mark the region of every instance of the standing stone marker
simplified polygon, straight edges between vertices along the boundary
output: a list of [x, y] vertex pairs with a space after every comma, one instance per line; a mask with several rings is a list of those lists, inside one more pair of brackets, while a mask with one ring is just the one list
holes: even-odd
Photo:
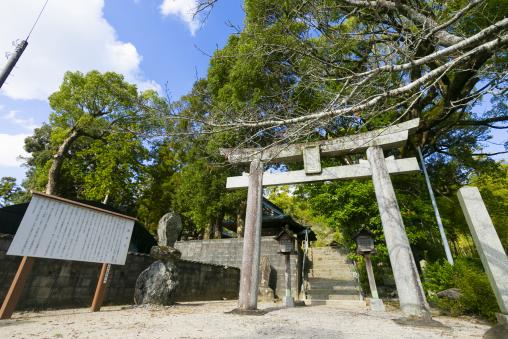
[[270, 261], [268, 256], [261, 256], [261, 277], [259, 285], [259, 294], [261, 301], [270, 302], [274, 300], [274, 290], [269, 287], [269, 283], [271, 271]]
[[178, 239], [180, 233], [182, 229], [182, 222], [181, 218], [179, 214], [172, 212], [170, 212], [163, 215], [159, 221], [158, 226], [157, 232], [158, 238], [158, 242], [159, 246], [166, 246], [173, 247], [175, 243]]
[[466, 187], [459, 188], [457, 195], [478, 252], [502, 313], [501, 317], [508, 323], [508, 259], [481, 196], [477, 187]]

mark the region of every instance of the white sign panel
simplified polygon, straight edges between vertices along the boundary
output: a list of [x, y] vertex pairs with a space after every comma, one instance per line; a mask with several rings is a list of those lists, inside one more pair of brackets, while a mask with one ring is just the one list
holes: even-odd
[[8, 251], [7, 255], [15, 255], [81, 261], [124, 265], [135, 220], [136, 219], [53, 196], [34, 193], [31, 201]]

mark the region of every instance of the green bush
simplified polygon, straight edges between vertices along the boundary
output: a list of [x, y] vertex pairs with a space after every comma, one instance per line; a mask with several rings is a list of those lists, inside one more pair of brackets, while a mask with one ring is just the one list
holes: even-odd
[[[455, 316], [464, 314], [473, 315], [477, 315], [492, 321], [495, 321], [495, 313], [500, 311], [487, 277], [478, 258], [458, 258], [453, 266], [443, 260], [427, 265], [424, 270], [423, 280], [423, 284], [430, 302], [436, 303], [437, 307]], [[461, 295], [458, 300], [452, 300], [444, 298], [438, 298], [436, 293], [449, 288], [459, 288]]]

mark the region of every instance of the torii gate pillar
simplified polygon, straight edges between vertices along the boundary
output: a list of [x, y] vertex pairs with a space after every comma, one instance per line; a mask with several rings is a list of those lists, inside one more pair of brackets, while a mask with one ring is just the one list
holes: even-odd
[[386, 242], [400, 303], [400, 307], [403, 313], [408, 316], [413, 316], [426, 318], [430, 318], [430, 311], [423, 290], [415, 262], [405, 230], [403, 222], [383, 153], [383, 149], [378, 146], [374, 146], [367, 149], [367, 157], [371, 168], [374, 187]]
[[262, 216], [262, 200], [263, 162], [259, 160], [253, 160], [250, 165], [246, 215], [243, 248], [242, 264], [241, 269], [239, 299], [238, 309], [242, 310], [257, 310], [257, 305], [260, 258]]

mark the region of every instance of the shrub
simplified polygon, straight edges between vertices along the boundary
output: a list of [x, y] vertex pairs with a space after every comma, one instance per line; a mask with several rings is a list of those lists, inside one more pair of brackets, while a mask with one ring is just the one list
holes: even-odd
[[[478, 315], [491, 321], [495, 321], [495, 313], [499, 311], [498, 305], [487, 277], [478, 258], [458, 258], [453, 266], [443, 260], [427, 265], [424, 271], [424, 278], [423, 285], [427, 293], [430, 302], [436, 303], [437, 307], [455, 316], [464, 314], [473, 315]], [[436, 294], [438, 292], [453, 287], [458, 288], [462, 294], [458, 300], [452, 300], [444, 298], [438, 298]]]

